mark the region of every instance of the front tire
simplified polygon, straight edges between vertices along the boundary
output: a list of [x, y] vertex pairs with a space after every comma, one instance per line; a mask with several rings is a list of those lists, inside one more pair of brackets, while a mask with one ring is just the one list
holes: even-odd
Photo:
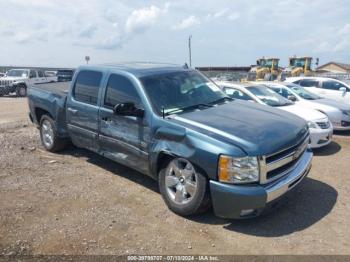
[[25, 85], [21, 84], [16, 88], [16, 95], [19, 97], [26, 97], [27, 95], [27, 87]]
[[59, 137], [57, 132], [56, 125], [53, 119], [47, 115], [43, 115], [40, 122], [40, 135], [42, 143], [46, 150], [52, 152], [57, 152], [62, 150], [66, 148], [68, 143], [67, 144], [67, 140]]
[[163, 168], [159, 171], [159, 187], [163, 198], [169, 209], [182, 216], [188, 216], [193, 215], [207, 211], [210, 205], [210, 202], [207, 178], [202, 174], [198, 173], [194, 166], [187, 160], [183, 158], [174, 158]]

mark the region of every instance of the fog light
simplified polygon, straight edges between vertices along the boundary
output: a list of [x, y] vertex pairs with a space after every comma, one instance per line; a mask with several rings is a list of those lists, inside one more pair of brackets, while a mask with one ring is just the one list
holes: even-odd
[[248, 216], [249, 216], [255, 213], [256, 210], [254, 209], [248, 209], [246, 210], [242, 210], [240, 214], [241, 217]]
[[350, 122], [346, 121], [341, 121], [341, 126], [346, 127], [350, 126]]

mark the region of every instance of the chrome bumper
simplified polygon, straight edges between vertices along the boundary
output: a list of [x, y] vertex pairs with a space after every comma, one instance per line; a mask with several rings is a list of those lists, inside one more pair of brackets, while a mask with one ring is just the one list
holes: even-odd
[[312, 158], [313, 154], [310, 150], [306, 150], [301, 158], [295, 166], [293, 170], [287, 175], [273, 183], [265, 187], [266, 192], [267, 194], [267, 198], [266, 202], [268, 203], [276, 199], [284, 194], [288, 191], [295, 187], [298, 183], [302, 181], [303, 179], [308, 173], [311, 167]]
[[[284, 176], [268, 184], [242, 185], [235, 185], [227, 184], [216, 181], [210, 180], [210, 190], [213, 207], [215, 214], [220, 217], [237, 219], [253, 217], [259, 215], [265, 208], [267, 204], [280, 197], [298, 185], [307, 175], [311, 167], [312, 158], [313, 154], [308, 148], [303, 154], [299, 160], [294, 166], [291, 171]], [[245, 210], [253, 210], [252, 214], [248, 216], [243, 216], [241, 212]]]

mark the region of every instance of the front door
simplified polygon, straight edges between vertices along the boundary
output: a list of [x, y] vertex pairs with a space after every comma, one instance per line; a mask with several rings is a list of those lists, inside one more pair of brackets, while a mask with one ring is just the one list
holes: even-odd
[[101, 72], [86, 70], [84, 70], [79, 72], [73, 87], [72, 91], [67, 100], [67, 109], [66, 117], [68, 130], [73, 143], [77, 146], [97, 152], [98, 150], [98, 124], [99, 120], [98, 116], [99, 110], [98, 101], [102, 76]]
[[112, 74], [109, 78], [104, 96], [104, 100], [101, 106], [99, 115], [100, 121], [100, 133], [99, 137], [101, 153], [105, 156], [116, 161], [138, 170], [144, 173], [148, 173], [148, 153], [149, 131], [149, 126], [145, 118], [130, 116], [123, 116], [115, 115], [113, 111], [114, 106], [120, 103], [133, 102], [137, 108], [144, 108], [137, 90], [131, 80], [125, 76], [116, 74]]

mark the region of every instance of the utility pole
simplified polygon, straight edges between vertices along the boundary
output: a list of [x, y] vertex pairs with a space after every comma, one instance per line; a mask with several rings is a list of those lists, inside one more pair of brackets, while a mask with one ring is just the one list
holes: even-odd
[[191, 68], [192, 66], [192, 49], [191, 51], [192, 47], [191, 45], [192, 35], [190, 35], [188, 40], [189, 54], [189, 64]]

